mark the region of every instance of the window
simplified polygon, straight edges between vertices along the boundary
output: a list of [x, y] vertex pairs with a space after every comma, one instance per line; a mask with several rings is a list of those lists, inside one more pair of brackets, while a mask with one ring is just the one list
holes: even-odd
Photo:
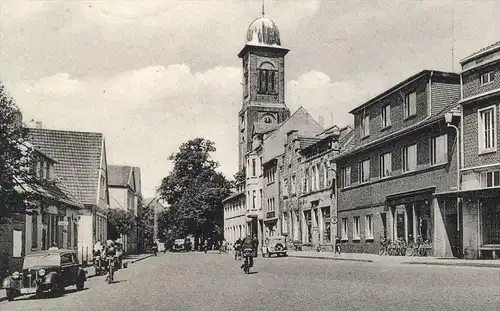
[[390, 104], [388, 104], [384, 106], [383, 105], [381, 113], [382, 123], [382, 127], [385, 128], [391, 125], [391, 108]]
[[61, 257], [61, 264], [65, 264], [73, 262], [72, 261], [72, 254], [70, 253], [66, 253], [68, 254], [62, 254]]
[[500, 169], [495, 171], [481, 172], [480, 175], [480, 184], [481, 188], [498, 187], [500, 186]]
[[254, 159], [252, 159], [252, 176], [255, 177], [256, 175], [256, 160]]
[[495, 106], [491, 106], [478, 111], [478, 116], [479, 130], [478, 128], [479, 136], [479, 152], [487, 152], [496, 150], [496, 110]]
[[32, 243], [31, 248], [33, 249], [37, 249], [38, 247], [38, 215], [37, 213], [33, 213], [31, 217], [32, 217]]
[[286, 178], [284, 178], [283, 183], [283, 195], [286, 195], [284, 196], [288, 195], [288, 179]]
[[351, 184], [351, 168], [350, 166], [348, 167], [342, 168], [341, 173], [341, 188], [349, 187]]
[[417, 145], [415, 144], [403, 148], [402, 151], [402, 168], [403, 172], [408, 172], [413, 171], [416, 169], [417, 163]]
[[258, 72], [258, 82], [259, 88], [258, 93], [263, 94], [276, 94], [277, 92], [277, 77], [278, 75], [276, 70], [264, 69], [259, 69]]
[[270, 212], [275, 210], [275, 199], [273, 198], [267, 200], [267, 211]]
[[72, 238], [71, 240], [72, 230], [72, 222], [70, 217], [67, 217], [67, 223], [68, 221], [67, 230], [67, 248], [70, 249], [71, 249], [71, 244]]
[[390, 152], [389, 153], [385, 153], [381, 155], [380, 156], [380, 178], [383, 178], [391, 176], [392, 170], [392, 156]]
[[101, 175], [100, 182], [100, 197], [101, 199], [105, 199], [106, 197], [106, 184], [105, 177]]
[[341, 227], [341, 239], [343, 240], [347, 240], [348, 238], [348, 219], [346, 218], [342, 218]]
[[411, 116], [416, 114], [416, 92], [412, 92], [408, 94], [407, 94], [404, 99], [404, 117], [407, 118]]
[[353, 216], [353, 239], [360, 239], [360, 218], [359, 216], [355, 216], [354, 218]]
[[445, 134], [440, 136], [431, 138], [430, 147], [430, 157], [431, 165], [437, 165], [445, 163], [447, 163], [448, 159], [448, 150], [447, 135]]
[[304, 193], [308, 192], [308, 183], [309, 169], [306, 168], [305, 170], [303, 186], [303, 191]]
[[364, 183], [369, 181], [370, 179], [370, 161], [369, 159], [359, 163], [359, 169], [360, 183]]
[[481, 75], [480, 80], [481, 85], [484, 85], [492, 83], [494, 80], [494, 73], [492, 70], [491, 72], [485, 73]]
[[361, 136], [364, 137], [369, 136], [370, 134], [370, 130], [369, 125], [370, 120], [369, 115], [364, 115], [361, 121]]
[[324, 180], [324, 187], [328, 187], [329, 186], [328, 175], [328, 165], [325, 161], [324, 166], [323, 176]]
[[316, 166], [313, 166], [312, 169], [312, 185], [311, 190], [313, 191], [317, 189], [317, 170]]
[[256, 192], [257, 191], [253, 190], [252, 195], [252, 209], [256, 209]]
[[294, 175], [292, 175], [291, 180], [291, 194], [295, 194], [296, 192], [296, 176]]
[[51, 180], [51, 164], [48, 162], [44, 162], [46, 163], [45, 170], [45, 179], [47, 180]]
[[373, 215], [366, 215], [365, 218], [365, 239], [374, 239], [373, 230]]

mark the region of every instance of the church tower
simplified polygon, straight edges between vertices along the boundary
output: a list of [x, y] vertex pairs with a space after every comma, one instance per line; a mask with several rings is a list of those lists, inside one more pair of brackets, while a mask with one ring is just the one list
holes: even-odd
[[282, 47], [278, 28], [274, 22], [264, 17], [264, 11], [262, 17], [255, 20], [250, 24], [246, 34], [246, 42], [238, 57], [242, 59], [243, 73], [243, 104], [239, 114], [239, 169], [246, 167], [245, 158], [247, 151], [251, 150], [253, 126], [257, 123], [268, 124], [269, 127], [283, 122], [290, 116], [290, 112], [285, 103], [285, 55], [290, 51]]

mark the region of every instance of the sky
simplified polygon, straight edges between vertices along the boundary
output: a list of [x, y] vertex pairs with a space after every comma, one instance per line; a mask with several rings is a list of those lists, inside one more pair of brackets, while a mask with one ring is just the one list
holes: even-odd
[[[108, 164], [137, 166], [141, 168], [144, 197], [150, 197], [173, 166], [168, 158], [184, 142], [196, 137], [214, 140], [217, 150], [213, 157], [220, 163], [220, 170], [230, 179], [237, 170], [238, 114], [242, 104], [241, 61], [237, 55], [244, 45], [246, 30], [250, 23], [261, 14], [262, 0], [134, 1], [40, 1], [1, 0], [0, 5], [0, 78], [23, 112], [24, 121], [40, 120], [45, 128], [80, 131], [99, 132], [105, 134]], [[266, 17], [278, 24], [282, 45], [291, 50], [286, 57], [286, 103], [292, 112], [302, 106], [316, 119], [323, 115], [326, 126], [352, 124], [352, 117], [348, 112], [390, 87], [424, 69], [460, 72], [459, 60], [482, 48], [500, 40], [500, 1], [351, 1], [265, 0]]]

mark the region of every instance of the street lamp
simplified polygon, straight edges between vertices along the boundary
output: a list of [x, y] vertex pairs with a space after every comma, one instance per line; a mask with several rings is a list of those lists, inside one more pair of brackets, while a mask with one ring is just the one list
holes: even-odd
[[457, 214], [457, 231], [460, 231], [460, 217], [459, 208], [460, 200], [458, 191], [460, 190], [460, 176], [459, 172], [460, 168], [460, 160], [459, 155], [460, 157], [459, 144], [459, 134], [460, 132], [457, 126], [451, 124], [454, 113], [451, 111], [444, 113], [445, 122], [448, 128], [449, 127], [450, 127], [454, 129], [456, 133], [455, 138], [456, 154], [457, 164], [456, 162], [457, 170], [457, 176], [456, 180], [457, 186], [456, 184], [457, 194], [456, 204]]

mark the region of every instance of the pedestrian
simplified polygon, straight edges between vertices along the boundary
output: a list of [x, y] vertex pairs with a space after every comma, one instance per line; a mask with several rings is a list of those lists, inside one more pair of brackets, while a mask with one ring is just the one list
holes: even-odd
[[341, 254], [340, 243], [340, 239], [337, 237], [336, 236], [335, 243], [335, 250], [334, 254], [336, 253]]

